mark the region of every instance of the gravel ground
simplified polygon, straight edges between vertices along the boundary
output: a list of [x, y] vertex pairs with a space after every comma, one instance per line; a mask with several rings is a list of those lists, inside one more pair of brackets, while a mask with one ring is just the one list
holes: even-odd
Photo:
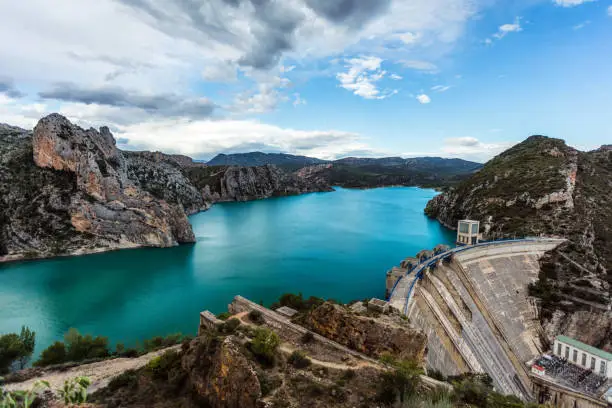
[[180, 345], [175, 346], [152, 352], [136, 358], [119, 358], [88, 364], [81, 365], [64, 371], [56, 371], [45, 373], [44, 375], [30, 379], [26, 381], [17, 383], [11, 383], [4, 386], [5, 391], [24, 390], [30, 389], [35, 382], [41, 380], [45, 380], [49, 382], [52, 390], [57, 390], [63, 386], [65, 380], [80, 376], [85, 376], [90, 378], [92, 384], [88, 389], [88, 393], [92, 393], [97, 390], [106, 386], [113, 378], [126, 371], [132, 369], [138, 369], [146, 365], [151, 359], [162, 354], [167, 351], [179, 349]]

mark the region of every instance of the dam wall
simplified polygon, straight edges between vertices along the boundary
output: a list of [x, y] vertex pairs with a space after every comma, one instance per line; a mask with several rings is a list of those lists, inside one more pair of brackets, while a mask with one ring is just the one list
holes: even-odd
[[536, 282], [539, 271], [539, 259], [545, 252], [558, 246], [564, 240], [542, 239], [526, 240], [476, 245], [472, 247], [457, 248], [427, 261], [410, 271], [398, 281], [389, 300], [391, 305], [407, 315], [413, 325], [425, 331], [428, 337], [427, 366], [449, 376], [467, 372], [485, 372], [490, 375], [497, 390], [503, 393], [516, 395], [525, 400], [532, 400], [532, 387], [526, 363], [543, 351], [541, 340], [542, 334], [536, 305], [527, 292], [529, 283]]

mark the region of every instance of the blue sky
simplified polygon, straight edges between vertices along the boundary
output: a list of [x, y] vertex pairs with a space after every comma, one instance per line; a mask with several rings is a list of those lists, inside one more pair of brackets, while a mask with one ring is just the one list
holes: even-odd
[[612, 141], [612, 79], [612, 0], [586, 0], [266, 0], [58, 0], [50, 10], [43, 0], [0, 1], [0, 122], [32, 128], [41, 116], [57, 111], [84, 127], [109, 125], [124, 149], [161, 150], [206, 159], [219, 152], [278, 151], [328, 158], [348, 156], [444, 156], [483, 161], [534, 133], [562, 138], [579, 149], [590, 150]]

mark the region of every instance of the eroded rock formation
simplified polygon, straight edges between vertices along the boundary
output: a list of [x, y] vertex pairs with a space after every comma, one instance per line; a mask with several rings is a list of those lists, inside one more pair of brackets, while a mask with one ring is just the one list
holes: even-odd
[[381, 316], [374, 318], [353, 314], [344, 307], [330, 303], [325, 303], [307, 314], [301, 323], [306, 327], [323, 336], [352, 349], [363, 353], [369, 356], [378, 358], [387, 353], [400, 358], [410, 359], [414, 361], [423, 361], [427, 342], [427, 338], [422, 331], [412, 328], [407, 321], [402, 320], [399, 315]]

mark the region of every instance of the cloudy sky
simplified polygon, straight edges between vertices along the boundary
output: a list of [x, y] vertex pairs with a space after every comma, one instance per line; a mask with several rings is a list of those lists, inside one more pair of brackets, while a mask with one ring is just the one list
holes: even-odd
[[84, 127], [109, 125], [122, 149], [158, 150], [207, 159], [220, 152], [279, 151], [328, 158], [348, 156], [434, 155], [483, 161], [533, 133], [559, 137], [580, 149], [591, 149], [612, 141], [612, 0], [53, 0], [0, 0], [0, 122], [31, 128], [45, 114], [58, 111]]

